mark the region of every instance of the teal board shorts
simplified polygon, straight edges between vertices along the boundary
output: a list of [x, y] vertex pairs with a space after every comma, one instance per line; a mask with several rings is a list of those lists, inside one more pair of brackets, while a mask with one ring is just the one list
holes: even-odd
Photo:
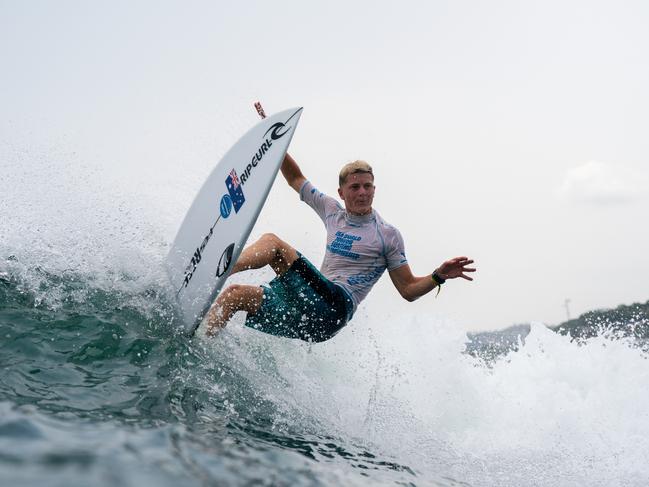
[[298, 251], [298, 258], [290, 267], [287, 272], [274, 278], [267, 286], [261, 286], [263, 290], [263, 300], [258, 312], [248, 314], [245, 325], [249, 327], [272, 335], [298, 339], [313, 342], [322, 342], [331, 338], [347, 324], [353, 313], [353, 303], [347, 291], [324, 276], [305, 258]]

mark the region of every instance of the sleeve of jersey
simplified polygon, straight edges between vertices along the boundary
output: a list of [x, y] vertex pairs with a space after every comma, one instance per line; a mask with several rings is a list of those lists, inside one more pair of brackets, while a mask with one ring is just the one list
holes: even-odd
[[335, 199], [321, 192], [314, 187], [310, 181], [306, 181], [300, 190], [300, 199], [309, 205], [316, 212], [323, 222], [325, 221], [327, 216], [332, 213], [339, 210], [341, 207]]
[[390, 226], [390, 230], [386, 236], [386, 258], [388, 271], [391, 271], [408, 263], [405, 252], [405, 248], [404, 241], [400, 233], [396, 228]]

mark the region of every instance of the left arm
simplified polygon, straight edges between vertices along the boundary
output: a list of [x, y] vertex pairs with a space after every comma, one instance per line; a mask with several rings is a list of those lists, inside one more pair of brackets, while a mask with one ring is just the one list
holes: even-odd
[[[405, 264], [389, 272], [390, 277], [395, 287], [403, 298], [411, 302], [426, 294], [439, 285], [433, 278], [432, 274], [422, 277], [418, 277], [413, 275], [409, 265]], [[444, 280], [457, 278], [460, 277], [466, 280], [472, 281], [474, 279], [465, 273], [475, 272], [475, 268], [466, 267], [474, 262], [466, 257], [456, 257], [445, 262], [436, 269], [435, 273]]]

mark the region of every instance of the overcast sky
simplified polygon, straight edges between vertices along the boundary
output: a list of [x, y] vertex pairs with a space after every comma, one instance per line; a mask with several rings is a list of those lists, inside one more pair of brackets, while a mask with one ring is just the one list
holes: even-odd
[[[479, 270], [473, 283], [449, 282], [436, 300], [431, 294], [412, 304], [401, 300], [386, 275], [364, 303], [367, 307], [440, 313], [467, 329], [485, 329], [532, 321], [554, 324], [566, 319], [565, 299], [573, 317], [587, 310], [649, 299], [649, 232], [647, 226], [649, 198], [649, 3], [642, 1], [444, 1], [398, 2], [368, 1], [177, 2], [161, 1], [0, 1], [0, 165], [17, 172], [16, 153], [24, 153], [20, 167], [70, 174], [83, 173], [113, 181], [120, 193], [145, 203], [166, 241], [171, 241], [197, 190], [220, 157], [257, 119], [251, 103], [260, 98], [268, 113], [303, 105], [304, 112], [290, 150], [306, 174], [320, 189], [335, 195], [339, 166], [360, 157], [374, 165], [377, 185], [375, 208], [402, 232], [411, 266], [416, 275], [430, 273], [441, 261], [460, 254], [475, 258]], [[279, 178], [253, 234], [274, 231], [319, 264], [324, 252], [324, 231], [319, 220]]]

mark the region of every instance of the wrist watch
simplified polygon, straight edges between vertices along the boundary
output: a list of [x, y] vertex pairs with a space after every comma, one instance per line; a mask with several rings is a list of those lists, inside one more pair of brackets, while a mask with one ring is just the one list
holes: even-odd
[[432, 274], [432, 280], [438, 284], [439, 285], [441, 285], [445, 283], [447, 281], [439, 275], [436, 269]]

